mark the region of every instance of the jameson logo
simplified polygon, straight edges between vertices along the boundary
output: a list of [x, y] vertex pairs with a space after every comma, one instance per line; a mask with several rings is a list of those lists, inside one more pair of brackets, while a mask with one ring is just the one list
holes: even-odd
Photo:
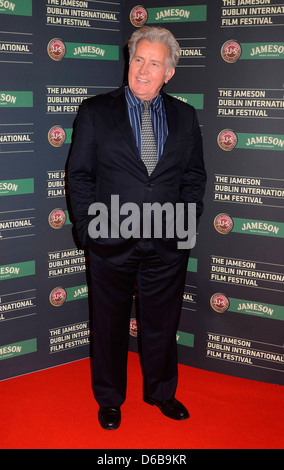
[[248, 234], [260, 235], [280, 238], [284, 238], [284, 223], [276, 222], [272, 222], [256, 220], [243, 219], [237, 218], [233, 218], [234, 223], [233, 232]]
[[257, 134], [253, 135], [247, 134], [238, 134], [239, 139], [237, 144], [243, 148], [248, 148], [270, 150], [282, 150], [284, 145], [284, 136], [278, 135], [273, 135]]
[[82, 44], [65, 42], [66, 50], [65, 57], [68, 58], [86, 59], [109, 60], [119, 60], [119, 47], [115, 45], [102, 45], [86, 44]]
[[86, 285], [80, 285], [82, 286], [68, 287], [70, 288], [57, 287], [52, 290], [49, 296], [50, 303], [54, 306], [57, 307], [61, 306], [66, 302], [83, 299], [88, 297], [88, 286]]
[[230, 151], [234, 149], [234, 148], [249, 149], [263, 150], [282, 151], [284, 146], [284, 135], [260, 134], [241, 133], [237, 133], [230, 129], [225, 129], [220, 132], [217, 138], [218, 145], [223, 149], [221, 150]]
[[251, 58], [256, 59], [284, 59], [284, 43], [249, 43], [242, 45], [242, 54], [241, 59], [247, 59]]
[[230, 40], [225, 42], [222, 46], [221, 51], [221, 55], [224, 60], [229, 63], [234, 63], [238, 60], [267, 59], [284, 59], [284, 42], [258, 43], [239, 43], [234, 40]]
[[202, 5], [200, 6], [174, 6], [166, 8], [147, 8], [148, 18], [146, 23], [177, 22], [187, 22], [202, 21], [206, 21], [207, 9], [207, 5]]
[[278, 222], [267, 221], [247, 219], [237, 218], [233, 218], [226, 214], [218, 214], [214, 220], [214, 227], [217, 232], [221, 234], [236, 233], [248, 234], [265, 236], [281, 238], [284, 238], [284, 223]]
[[30, 276], [35, 274], [35, 261], [26, 261], [28, 262], [24, 262], [7, 265], [0, 266], [0, 280], [4, 280], [23, 277]]
[[0, 360], [11, 358], [18, 356], [27, 354], [32, 353], [37, 351], [37, 342], [36, 337], [32, 339], [23, 341], [6, 345], [0, 346]]
[[67, 288], [66, 287], [67, 297], [66, 301], [70, 301], [82, 299], [88, 297], [88, 286], [86, 285], [83, 285], [79, 286]]
[[10, 180], [4, 181], [0, 181], [0, 196], [9, 196], [14, 195], [29, 194], [34, 193], [34, 180], [35, 179], [32, 178], [28, 179]]
[[170, 95], [180, 100], [193, 106], [197, 109], [203, 109], [204, 107], [204, 95], [202, 94], [186, 94], [178, 93], [180, 94], [174, 93], [170, 93]]
[[11, 1], [7, 0], [0, 0], [0, 14], [16, 15], [25, 16], [32, 16], [32, 0], [15, 0]]
[[252, 300], [247, 300], [227, 297], [221, 293], [216, 293], [211, 297], [210, 302], [212, 309], [219, 313], [231, 312], [251, 315], [260, 317], [267, 318], [284, 321], [284, 308], [283, 306], [268, 304]]
[[244, 314], [277, 320], [284, 321], [284, 307], [282, 306], [275, 305], [258, 302], [239, 299], [233, 298], [229, 298], [230, 306], [228, 310], [229, 311], [236, 313]]
[[17, 91], [0, 91], [0, 108], [5, 107], [33, 107], [33, 92]]

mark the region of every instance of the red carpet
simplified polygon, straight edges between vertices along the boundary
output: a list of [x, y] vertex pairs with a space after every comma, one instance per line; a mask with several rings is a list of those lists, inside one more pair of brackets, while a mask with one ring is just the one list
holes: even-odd
[[97, 422], [98, 405], [93, 398], [90, 382], [90, 367], [88, 359], [4, 381], [0, 385], [1, 410], [0, 415], [0, 449], [279, 449], [283, 448], [283, 387], [241, 379], [184, 366], [179, 366], [180, 376], [177, 398], [187, 406], [191, 415], [189, 420], [176, 422], [164, 417], [156, 407], [149, 406], [142, 401], [142, 382], [138, 356], [134, 353], [129, 353], [128, 397], [122, 408], [122, 423], [117, 431], [104, 431]]

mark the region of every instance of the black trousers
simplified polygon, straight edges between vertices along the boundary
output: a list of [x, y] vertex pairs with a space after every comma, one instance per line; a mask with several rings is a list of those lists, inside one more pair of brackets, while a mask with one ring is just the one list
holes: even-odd
[[129, 337], [129, 324], [135, 285], [138, 284], [141, 343], [141, 358], [143, 377], [143, 393], [149, 397], [163, 401], [174, 397], [177, 385], [178, 374], [177, 367], [177, 350], [176, 337], [181, 311], [188, 257], [184, 257], [178, 262], [172, 265], [165, 265], [155, 251], [151, 242], [142, 240], [137, 246], [136, 250], [123, 265], [114, 265], [96, 255], [90, 251], [91, 303], [93, 335], [92, 343], [93, 379], [94, 396], [100, 406], [120, 406], [126, 399], [127, 369], [127, 361]]

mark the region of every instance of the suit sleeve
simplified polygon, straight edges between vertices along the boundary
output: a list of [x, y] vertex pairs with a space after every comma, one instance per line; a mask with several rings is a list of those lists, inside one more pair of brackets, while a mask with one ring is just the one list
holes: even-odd
[[88, 215], [88, 210], [91, 204], [95, 202], [95, 197], [96, 177], [95, 173], [96, 151], [96, 146], [94, 125], [90, 116], [87, 103], [83, 101], [74, 123], [73, 130], [72, 141], [67, 166], [67, 171], [68, 189], [71, 207], [71, 215], [79, 240], [83, 246], [87, 246], [88, 230], [88, 225], [92, 217]]
[[195, 109], [191, 108], [193, 112], [192, 126], [188, 134], [187, 144], [183, 161], [180, 191], [180, 201], [187, 203], [196, 203], [196, 223], [198, 224], [199, 219], [203, 211], [203, 197], [205, 192], [205, 188], [207, 176], [204, 164], [202, 138], [199, 125], [197, 118]]

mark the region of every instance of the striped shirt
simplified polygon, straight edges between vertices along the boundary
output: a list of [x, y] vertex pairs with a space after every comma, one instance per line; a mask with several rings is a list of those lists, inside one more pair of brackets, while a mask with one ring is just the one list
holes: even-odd
[[[152, 100], [151, 99], [150, 114], [157, 146], [157, 155], [159, 160], [163, 152], [164, 145], [168, 134], [168, 129], [163, 99], [160, 93], [159, 95]], [[131, 91], [127, 85], [125, 88], [125, 94], [127, 103], [130, 122], [140, 156], [141, 156], [141, 116], [144, 109], [143, 105], [140, 99], [135, 96]]]

